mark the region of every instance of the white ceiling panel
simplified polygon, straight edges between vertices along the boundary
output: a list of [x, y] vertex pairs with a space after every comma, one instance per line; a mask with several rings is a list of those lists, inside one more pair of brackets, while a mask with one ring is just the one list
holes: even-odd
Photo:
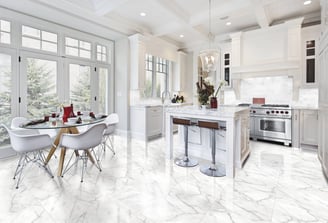
[[[175, 43], [182, 48], [193, 43], [207, 40], [209, 16], [209, 2], [206, 0], [55, 0], [51, 1], [47, 0], [0, 0], [0, 6], [10, 8], [45, 19], [56, 18], [55, 15], [45, 15], [45, 8], [61, 15], [55, 22], [64, 23], [63, 13], [67, 15], [67, 21], [71, 21], [71, 17], [93, 23], [103, 29], [107, 29], [111, 32], [115, 31], [120, 34], [116, 38], [122, 35], [128, 36], [137, 33], [151, 34], [165, 39]], [[305, 6], [303, 4], [303, 0], [212, 0], [211, 15], [212, 26], [211, 29], [212, 33], [217, 36], [227, 35], [229, 33], [248, 29], [256, 27], [263, 28], [279, 22], [298, 17], [305, 17], [305, 22], [309, 21], [316, 22], [320, 21], [320, 5], [319, 0], [312, 0], [312, 4]], [[148, 15], [141, 17], [139, 13], [144, 12]], [[231, 26], [226, 26], [227, 21], [231, 22]], [[180, 38], [180, 34], [184, 34], [184, 38]], [[31, 7], [27, 6], [31, 3]]]

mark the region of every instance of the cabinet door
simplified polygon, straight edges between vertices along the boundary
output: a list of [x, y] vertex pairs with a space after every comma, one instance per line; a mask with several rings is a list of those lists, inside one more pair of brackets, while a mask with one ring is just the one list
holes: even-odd
[[292, 146], [296, 148], [300, 148], [300, 111], [298, 109], [294, 109], [293, 111], [292, 120]]
[[149, 137], [161, 134], [162, 130], [162, 123], [163, 115], [163, 111], [161, 107], [151, 107], [146, 109], [147, 128], [146, 129], [148, 138]]
[[316, 110], [302, 110], [301, 113], [301, 144], [313, 145], [317, 146], [318, 144], [318, 111]]
[[244, 117], [243, 119], [242, 117], [241, 124], [241, 157], [242, 161], [241, 159], [242, 163], [244, 159], [246, 154], [248, 154], [249, 150], [249, 131], [250, 133], [249, 124], [249, 117]]

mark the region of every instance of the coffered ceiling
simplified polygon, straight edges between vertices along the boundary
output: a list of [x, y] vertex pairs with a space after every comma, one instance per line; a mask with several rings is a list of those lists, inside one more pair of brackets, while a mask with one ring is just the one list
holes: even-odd
[[[209, 4], [208, 0], [0, 0], [0, 6], [8, 8], [48, 20], [87, 31], [91, 28], [77, 23], [77, 21], [83, 20], [97, 27], [111, 39], [117, 39], [137, 33], [153, 35], [163, 38], [177, 45], [182, 48], [191, 47], [202, 42], [207, 41], [209, 28]], [[225, 39], [228, 33], [244, 30], [267, 27], [274, 24], [282, 22], [289, 19], [300, 17], [304, 17], [304, 23], [311, 23], [320, 21], [320, 4], [319, 0], [312, 0], [312, 3], [308, 5], [303, 4], [304, 0], [212, 0], [211, 15], [211, 29], [216, 38]], [[141, 11], [147, 14], [145, 16], [140, 16]], [[232, 24], [227, 26], [227, 21]]]

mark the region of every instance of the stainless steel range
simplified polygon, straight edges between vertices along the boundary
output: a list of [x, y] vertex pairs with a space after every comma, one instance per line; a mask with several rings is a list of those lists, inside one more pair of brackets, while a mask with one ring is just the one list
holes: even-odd
[[292, 114], [290, 106], [288, 105], [265, 104], [263, 105], [250, 105], [250, 137], [255, 140], [260, 139], [281, 142], [285, 145], [291, 145], [291, 128]]

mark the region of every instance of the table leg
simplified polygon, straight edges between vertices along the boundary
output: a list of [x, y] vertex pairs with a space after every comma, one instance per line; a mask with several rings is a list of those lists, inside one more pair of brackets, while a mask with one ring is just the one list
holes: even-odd
[[94, 159], [89, 150], [86, 151], [86, 152], [90, 160], [94, 165], [95, 163]]
[[56, 150], [60, 140], [61, 135], [64, 133], [68, 133], [68, 130], [66, 128], [62, 128], [58, 133], [55, 140], [54, 139], [53, 145], [45, 161], [45, 164], [46, 166], [53, 155]]
[[62, 176], [62, 174], [64, 162], [65, 157], [66, 153], [66, 148], [62, 148], [61, 151], [58, 170], [57, 176]]

